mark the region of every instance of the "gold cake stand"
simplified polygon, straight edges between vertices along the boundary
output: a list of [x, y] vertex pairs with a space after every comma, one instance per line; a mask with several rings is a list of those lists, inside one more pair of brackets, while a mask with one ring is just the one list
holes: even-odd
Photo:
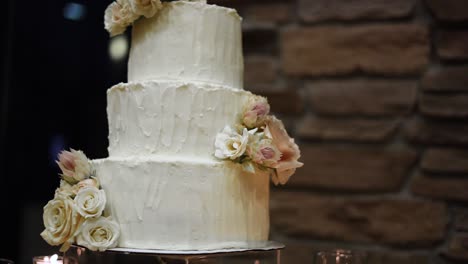
[[188, 251], [154, 250], [150, 250], [123, 248], [118, 248], [110, 249], [104, 252], [95, 252], [79, 246], [73, 246], [64, 254], [64, 263], [67, 264], [125, 264], [129, 263], [134, 264], [244, 264], [280, 264], [280, 252], [285, 247], [283, 244], [273, 241], [266, 241], [264, 242], [256, 242], [242, 248], [233, 248], [217, 250]]

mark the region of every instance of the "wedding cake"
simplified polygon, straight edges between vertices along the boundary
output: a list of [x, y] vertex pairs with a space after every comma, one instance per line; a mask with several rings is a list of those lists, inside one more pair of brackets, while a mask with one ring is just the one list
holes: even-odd
[[[107, 91], [107, 109], [109, 128], [109, 158], [89, 161], [82, 151], [62, 151], [57, 162], [62, 170], [62, 180], [54, 198], [44, 207], [44, 223], [47, 229], [40, 235], [52, 245], [62, 245], [62, 250], [66, 250], [70, 244], [76, 243], [94, 250], [104, 250], [113, 247], [172, 250], [203, 250], [246, 247], [252, 242], [269, 240], [269, 183], [271, 178], [275, 184], [284, 184], [302, 163], [298, 162], [300, 152], [293, 139], [289, 137], [281, 121], [269, 113], [270, 107], [266, 99], [243, 90], [243, 64], [241, 18], [235, 10], [208, 4], [204, 1], [178, 1], [162, 3], [158, 0], [117, 0], [106, 9], [105, 26], [112, 36], [122, 33], [132, 25], [132, 39], [128, 67], [128, 83], [119, 83]], [[61, 209], [64, 216], [57, 213], [57, 208]], [[53, 222], [52, 218], [65, 220]]]

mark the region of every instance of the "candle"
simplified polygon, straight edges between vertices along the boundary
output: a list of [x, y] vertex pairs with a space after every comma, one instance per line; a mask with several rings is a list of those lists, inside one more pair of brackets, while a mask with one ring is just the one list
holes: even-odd
[[33, 264], [63, 264], [63, 258], [58, 256], [59, 255], [55, 254], [51, 256], [38, 256], [33, 258]]

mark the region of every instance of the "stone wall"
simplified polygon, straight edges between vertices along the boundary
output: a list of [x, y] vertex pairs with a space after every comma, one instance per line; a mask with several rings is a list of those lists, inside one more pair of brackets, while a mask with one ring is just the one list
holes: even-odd
[[244, 18], [244, 49], [246, 56], [246, 89], [268, 97], [275, 113], [283, 119], [302, 149], [302, 160], [305, 164], [286, 186], [273, 187], [271, 210], [272, 238], [287, 244], [282, 263], [311, 263], [313, 251], [324, 248], [349, 248], [369, 251], [372, 264], [389, 263], [409, 264], [428, 263], [468, 263], [468, 0], [462, 0], [244, 0], [216, 0], [218, 4], [237, 8]]

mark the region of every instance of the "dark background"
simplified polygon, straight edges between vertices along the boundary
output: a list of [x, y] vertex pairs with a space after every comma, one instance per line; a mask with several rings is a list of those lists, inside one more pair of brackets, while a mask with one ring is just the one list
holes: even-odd
[[54, 161], [58, 150], [72, 147], [84, 150], [90, 158], [107, 157], [106, 90], [113, 84], [126, 80], [126, 59], [119, 62], [111, 62], [108, 53], [109, 37], [103, 26], [103, 13], [110, 1], [75, 1], [85, 8], [80, 20], [72, 20], [64, 17], [64, 9], [70, 1], [11, 1], [3, 1], [1, 21], [2, 31], [1, 52], [2, 56], [1, 115], [1, 148], [0, 180], [1, 192], [1, 218], [2, 228], [0, 256], [19, 261], [21, 250], [23, 258], [26, 253], [36, 254], [48, 252], [36, 244], [41, 243], [39, 234], [26, 235], [27, 227], [32, 228], [40, 219], [27, 219], [32, 216], [37, 217], [34, 211], [38, 204], [45, 205], [52, 197], [58, 182], [58, 169]]

